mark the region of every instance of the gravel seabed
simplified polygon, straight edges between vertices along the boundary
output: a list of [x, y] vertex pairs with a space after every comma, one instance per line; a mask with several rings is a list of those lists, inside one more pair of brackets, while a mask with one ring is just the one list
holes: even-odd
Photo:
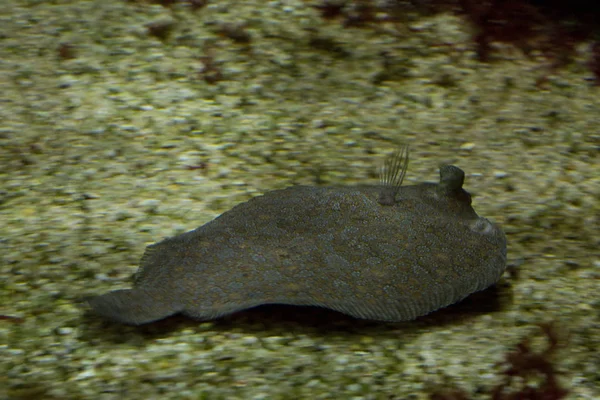
[[[0, 9], [0, 314], [22, 318], [0, 320], [0, 399], [426, 399], [431, 385], [453, 383], [480, 399], [499, 381], [504, 355], [544, 321], [554, 321], [568, 339], [555, 361], [571, 399], [600, 399], [600, 249], [600, 131], [600, 87], [592, 85], [585, 42], [573, 63], [550, 75], [544, 87], [535, 84], [545, 73], [544, 60], [527, 58], [510, 47], [497, 50], [494, 63], [480, 63], [474, 55], [469, 29], [460, 18], [446, 14], [408, 19], [406, 29], [343, 29], [339, 23], [323, 21], [305, 1], [214, 1], [195, 12], [182, 3], [168, 8], [135, 1], [8, 1]], [[444, 310], [410, 323], [388, 324], [358, 321], [325, 311], [290, 307], [258, 309], [207, 323], [177, 318], [143, 327], [123, 327], [90, 316], [80, 302], [83, 297], [129, 286], [145, 245], [199, 226], [239, 203], [269, 190], [296, 184], [348, 184], [375, 180], [380, 159], [400, 143], [410, 143], [411, 159], [406, 184], [436, 179], [440, 163], [453, 163], [464, 169], [477, 212], [503, 225], [509, 239], [509, 261], [520, 273], [502, 280], [500, 306]], [[250, 43], [237, 42], [220, 32], [243, 22]], [[173, 27], [164, 40], [148, 34], [147, 24], [159, 22]], [[207, 77], [214, 65], [222, 79], [211, 83]]]

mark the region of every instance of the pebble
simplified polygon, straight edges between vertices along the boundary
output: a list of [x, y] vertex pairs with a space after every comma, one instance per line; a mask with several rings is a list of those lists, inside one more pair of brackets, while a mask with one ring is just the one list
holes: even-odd
[[96, 376], [96, 372], [94, 368], [92, 368], [83, 371], [75, 376], [73, 379], [76, 380], [82, 380], [92, 378]]
[[258, 340], [256, 337], [252, 336], [247, 336], [242, 339], [242, 343], [246, 345], [252, 345], [258, 342]]
[[160, 205], [161, 201], [157, 199], [147, 199], [140, 201], [139, 206], [144, 207], [156, 207]]
[[57, 333], [60, 335], [69, 335], [73, 333], [74, 329], [70, 327], [60, 327], [57, 329]]

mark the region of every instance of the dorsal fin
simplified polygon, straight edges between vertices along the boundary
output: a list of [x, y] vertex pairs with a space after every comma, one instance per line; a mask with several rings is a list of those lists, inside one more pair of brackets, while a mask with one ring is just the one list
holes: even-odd
[[399, 191], [407, 170], [409, 155], [409, 150], [408, 145], [403, 145], [397, 150], [385, 159], [380, 171], [380, 181], [381, 187], [378, 199], [379, 204], [387, 206], [394, 205], [396, 197]]

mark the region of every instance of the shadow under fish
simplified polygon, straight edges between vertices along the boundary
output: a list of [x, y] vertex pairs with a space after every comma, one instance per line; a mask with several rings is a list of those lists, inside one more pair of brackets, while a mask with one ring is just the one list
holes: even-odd
[[401, 186], [408, 164], [408, 147], [403, 147], [385, 159], [379, 184], [351, 186], [296, 186], [269, 192], [238, 205], [210, 222], [194, 230], [148, 246], [141, 260], [133, 288], [114, 291], [86, 300], [90, 307], [99, 315], [122, 323], [137, 325], [151, 322], [179, 313], [201, 320], [212, 319], [263, 304], [311, 305], [325, 307], [357, 318], [387, 321], [407, 321], [459, 301], [470, 294], [485, 289], [499, 280], [506, 266], [506, 238], [499, 226], [476, 214], [471, 205], [471, 196], [463, 189], [464, 173], [459, 167], [448, 165], [440, 167], [440, 182]]

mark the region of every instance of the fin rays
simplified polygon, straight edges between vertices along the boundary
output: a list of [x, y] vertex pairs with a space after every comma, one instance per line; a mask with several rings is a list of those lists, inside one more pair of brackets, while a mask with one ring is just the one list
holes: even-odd
[[396, 196], [399, 191], [406, 173], [409, 159], [409, 149], [408, 145], [404, 145], [385, 159], [380, 171], [380, 177], [381, 189], [378, 200], [379, 204], [387, 206], [394, 205]]

